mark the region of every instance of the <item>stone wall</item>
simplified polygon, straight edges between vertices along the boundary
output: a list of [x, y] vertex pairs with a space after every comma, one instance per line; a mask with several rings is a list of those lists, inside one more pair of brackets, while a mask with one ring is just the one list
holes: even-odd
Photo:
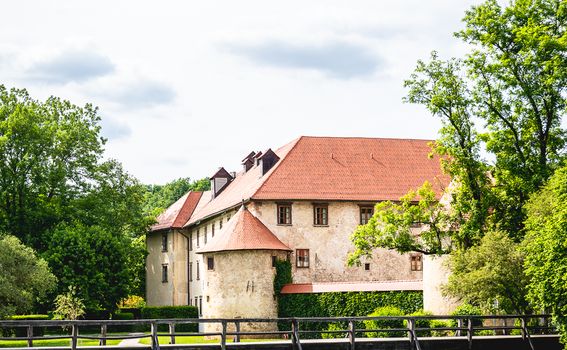
[[[205, 281], [203, 291], [203, 318], [277, 318], [277, 303], [274, 295], [273, 284], [276, 269], [272, 265], [272, 256], [285, 260], [286, 252], [279, 251], [255, 250], [253, 251], [232, 251], [207, 254], [203, 256], [204, 266], [203, 276]], [[277, 330], [277, 325], [273, 323], [245, 323], [241, 325], [241, 331], [264, 331]], [[220, 324], [205, 324], [205, 331], [210, 332], [220, 331]], [[207, 260], [210, 256], [214, 259], [214, 269], [207, 270]], [[229, 330], [234, 330], [234, 324], [229, 324]]]
[[[354, 202], [328, 202], [328, 227], [313, 226], [313, 203], [308, 201], [297, 201], [292, 203], [292, 225], [277, 225], [277, 202], [255, 202], [248, 206], [249, 210], [255, 215], [285, 244], [293, 250], [292, 256], [293, 276], [294, 283], [323, 282], [367, 281], [394, 280], [422, 280], [422, 271], [411, 271], [410, 258], [409, 254], [402, 255], [386, 249], [377, 249], [373, 255], [372, 259], [363, 260], [361, 266], [350, 267], [346, 265], [348, 254], [354, 250], [350, 237], [360, 222], [360, 206]], [[297, 268], [295, 262], [296, 249], [310, 249], [310, 268]], [[370, 270], [365, 270], [364, 263], [370, 263]]]

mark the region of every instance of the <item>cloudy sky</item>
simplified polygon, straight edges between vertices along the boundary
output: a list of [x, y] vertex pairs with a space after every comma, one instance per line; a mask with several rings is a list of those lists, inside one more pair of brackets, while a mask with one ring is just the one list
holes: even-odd
[[128, 171], [145, 183], [163, 183], [179, 177], [199, 178], [213, 174], [220, 165], [230, 170], [240, 170], [240, 160], [251, 151], [278, 147], [301, 135], [349, 136], [409, 138], [435, 138], [440, 124], [422, 107], [402, 103], [404, 79], [408, 78], [419, 58], [426, 58], [434, 48], [442, 57], [461, 56], [467, 49], [451, 34], [460, 28], [464, 11], [477, 1], [466, 0], [334, 1], [142, 1], [138, 0], [88, 1], [14, 1], [3, 2], [0, 26], [0, 84], [28, 89], [39, 100], [54, 94], [80, 105], [90, 102], [100, 107], [104, 135], [108, 138], [106, 156], [120, 160]]

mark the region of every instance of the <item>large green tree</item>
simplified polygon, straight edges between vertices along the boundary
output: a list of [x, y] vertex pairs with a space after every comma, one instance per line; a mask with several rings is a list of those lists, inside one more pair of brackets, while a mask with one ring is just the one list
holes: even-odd
[[186, 177], [174, 180], [164, 185], [147, 185], [147, 191], [145, 197], [145, 202], [144, 209], [146, 213], [157, 214], [168, 207], [189, 191], [206, 191], [210, 189], [210, 180], [206, 178], [192, 181], [190, 178]]
[[525, 264], [526, 274], [530, 277], [529, 294], [530, 299], [540, 310], [551, 312], [561, 332], [563, 342], [567, 344], [567, 193], [567, 165], [557, 171], [545, 186], [538, 192], [531, 197], [526, 207], [528, 216], [526, 223], [527, 229], [527, 234], [523, 243], [523, 249], [526, 255]]
[[0, 320], [17, 313], [23, 313], [31, 311], [38, 299], [55, 287], [56, 279], [50, 270], [45, 260], [38, 257], [34, 250], [22, 244], [18, 238], [10, 235], [0, 235]]

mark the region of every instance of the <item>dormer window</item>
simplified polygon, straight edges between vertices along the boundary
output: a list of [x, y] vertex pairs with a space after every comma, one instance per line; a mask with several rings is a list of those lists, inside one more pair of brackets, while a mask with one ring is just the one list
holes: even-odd
[[221, 167], [210, 179], [211, 183], [211, 188], [213, 199], [224, 190], [234, 178], [231, 174]]
[[256, 155], [257, 154], [253, 151], [245, 157], [242, 161], [243, 168], [244, 172], [246, 172], [251, 168], [254, 166], [254, 159]]
[[258, 165], [261, 166], [262, 170], [262, 175], [266, 174], [280, 159], [271, 149], [268, 149], [267, 151], [261, 154], [261, 155], [258, 159]]

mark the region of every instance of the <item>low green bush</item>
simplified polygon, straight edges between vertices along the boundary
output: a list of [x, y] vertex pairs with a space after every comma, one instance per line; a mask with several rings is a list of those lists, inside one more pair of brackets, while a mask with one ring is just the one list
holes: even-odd
[[[112, 325], [108, 327], [108, 332], [128, 332], [128, 333], [137, 331], [137, 327], [133, 325]], [[130, 312], [124, 312], [120, 311], [113, 314], [112, 317], [113, 320], [134, 320], [134, 314]]]
[[[431, 328], [431, 319], [416, 319], [415, 324], [415, 328]], [[433, 314], [430, 312], [422, 310], [419, 310], [407, 316], [430, 316]], [[431, 335], [431, 331], [422, 330], [420, 331], [416, 331], [416, 335], [419, 337], [430, 337]], [[408, 323], [405, 319], [403, 323], [404, 327], [408, 327]]]
[[324, 339], [328, 339], [343, 338], [347, 337], [348, 331], [348, 326], [346, 322], [338, 322], [334, 323], [329, 323], [326, 330], [331, 331], [338, 331], [340, 330], [345, 332], [339, 333], [321, 333], [322, 338]]
[[[198, 310], [195, 306], [148, 306], [141, 308], [141, 315], [143, 319], [194, 319], [198, 318]], [[189, 323], [191, 324], [176, 325], [175, 332], [198, 332], [198, 323]], [[159, 332], [168, 332], [168, 325], [161, 325], [157, 328]]]
[[[366, 332], [366, 337], [374, 338], [397, 337], [402, 337], [407, 336], [407, 332], [401, 331], [388, 331], [388, 329], [404, 328], [404, 320], [400, 319], [379, 319], [375, 320], [364, 320], [365, 330], [385, 330], [383, 331], [374, 331]], [[387, 306], [378, 308], [368, 316], [374, 317], [385, 316], [404, 316], [404, 312], [399, 308], [391, 306]]]
[[[446, 328], [451, 327], [451, 322], [448, 320], [431, 320], [430, 325], [430, 327], [434, 329], [439, 328]], [[430, 334], [434, 337], [440, 337], [451, 336], [455, 333], [454, 332], [449, 330], [432, 330]]]
[[[14, 327], [12, 328], [3, 328], [1, 332], [3, 337], [27, 337], [27, 327]], [[33, 314], [29, 315], [15, 315], [8, 318], [10, 320], [48, 320], [50, 319], [49, 315], [43, 314]], [[45, 327], [33, 327], [33, 336], [43, 336], [45, 332]]]

